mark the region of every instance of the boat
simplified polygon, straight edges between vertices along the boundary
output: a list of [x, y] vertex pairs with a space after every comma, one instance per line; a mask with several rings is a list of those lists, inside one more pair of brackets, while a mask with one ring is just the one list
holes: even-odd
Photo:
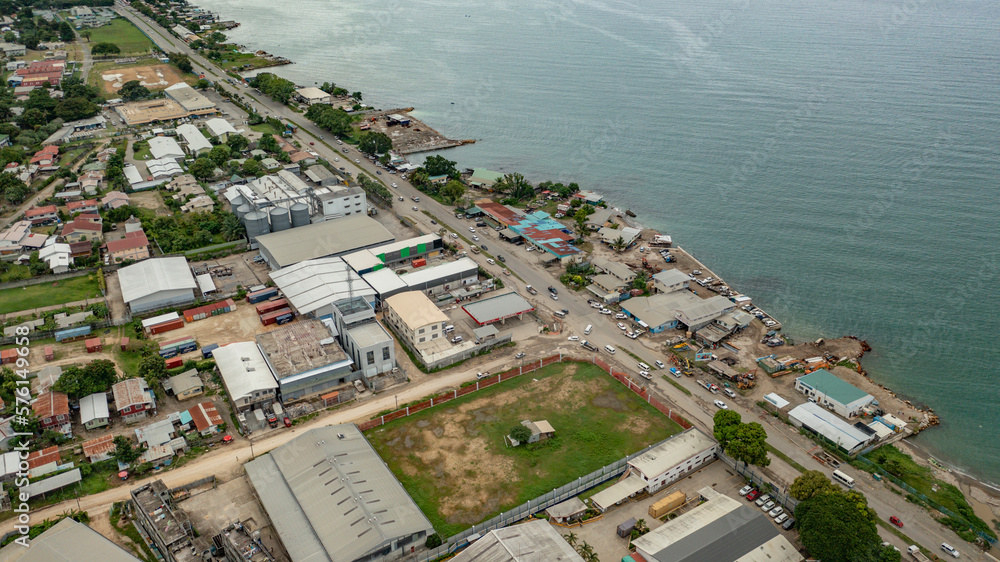
[[630, 210], [626, 210], [625, 213], [628, 216], [634, 218], [637, 216], [635, 213]]

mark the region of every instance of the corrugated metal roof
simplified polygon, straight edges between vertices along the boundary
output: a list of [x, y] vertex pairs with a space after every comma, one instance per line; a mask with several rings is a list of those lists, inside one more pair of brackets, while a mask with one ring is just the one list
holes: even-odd
[[109, 412], [107, 394], [103, 392], [88, 395], [80, 400], [81, 423], [85, 424], [96, 419], [105, 419], [109, 418]]
[[313, 259], [300, 262], [269, 274], [272, 280], [300, 314], [309, 314], [335, 302], [349, 297], [352, 292], [355, 297], [371, 298], [377, 293], [339, 257]]
[[511, 292], [472, 303], [462, 306], [463, 310], [478, 323], [482, 325], [534, 310], [533, 306], [519, 294], [515, 292]]
[[832, 399], [844, 405], [848, 405], [856, 401], [871, 397], [869, 394], [845, 381], [835, 375], [824, 369], [818, 369], [812, 373], [796, 378], [797, 381], [810, 387]]
[[385, 227], [375, 220], [363, 215], [355, 215], [263, 235], [256, 238], [261, 248], [275, 260], [274, 267], [283, 268], [306, 260], [347, 253], [357, 249], [393, 241], [394, 237]]
[[170, 291], [184, 289], [195, 289], [197, 285], [185, 257], [165, 257], [150, 259], [122, 268], [118, 272], [118, 276], [124, 301], [128, 303], [164, 291]]
[[242, 399], [252, 395], [254, 391], [276, 389], [278, 385], [258, 347], [255, 342], [236, 342], [218, 348], [213, 351], [213, 356], [231, 398], [235, 403], [239, 403]]
[[67, 517], [32, 540], [28, 548], [12, 543], [0, 551], [0, 560], [7, 562], [138, 562], [136, 558], [117, 545], [86, 525]]
[[629, 461], [629, 465], [640, 471], [647, 479], [651, 480], [686, 460], [695, 456], [700, 453], [717, 445], [716, 441], [696, 429], [692, 428], [675, 436], [643, 454]]
[[582, 558], [547, 521], [535, 520], [526, 523], [499, 529], [489, 532], [453, 558], [455, 562], [581, 562]]
[[849, 451], [868, 441], [869, 436], [835, 414], [812, 402], [806, 402], [789, 411], [789, 417], [807, 426], [811, 429], [821, 434], [832, 442]]

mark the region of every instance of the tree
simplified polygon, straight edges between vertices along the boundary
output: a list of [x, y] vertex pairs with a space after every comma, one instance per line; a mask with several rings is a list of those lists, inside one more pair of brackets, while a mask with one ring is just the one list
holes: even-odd
[[66, 121], [73, 121], [94, 116], [100, 111], [100, 107], [89, 100], [81, 97], [67, 98], [57, 106], [55, 112], [55, 116]]
[[180, 70], [185, 73], [193, 73], [193, 67], [188, 55], [182, 53], [169, 53], [168, 56], [169, 61], [176, 66]]
[[875, 516], [861, 493], [843, 493], [835, 488], [797, 504], [795, 515], [802, 542], [812, 558], [820, 559], [826, 562], [861, 562], [891, 560], [891, 554], [884, 552], [875, 522]]
[[118, 374], [112, 361], [103, 359], [93, 361], [82, 368], [74, 366], [67, 367], [53, 386], [54, 390], [66, 393], [70, 398], [77, 400], [91, 394], [109, 391], [118, 378]]
[[231, 157], [231, 148], [227, 145], [219, 145], [212, 148], [208, 155], [209, 158], [219, 167], [223, 166]]
[[80, 36], [86, 41], [89, 41], [93, 33], [89, 30], [85, 30], [80, 32]]
[[443, 544], [443, 541], [439, 534], [435, 533], [427, 536], [425, 543], [425, 547], [431, 549], [437, 548]]
[[367, 155], [384, 154], [389, 152], [392, 148], [392, 142], [389, 136], [384, 133], [368, 131], [361, 134], [358, 146], [358, 150]]
[[728, 442], [724, 452], [738, 461], [763, 467], [770, 465], [770, 459], [767, 455], [766, 440], [767, 434], [763, 427], [757, 422], [752, 422], [739, 425], [731, 429], [727, 437]]
[[17, 125], [22, 129], [34, 130], [46, 124], [49, 120], [45, 113], [38, 109], [32, 108], [26, 110], [17, 121]]
[[434, 176], [445, 175], [452, 179], [460, 179], [460, 174], [456, 166], [457, 162], [448, 160], [441, 156], [433, 155], [426, 158], [421, 168], [425, 170], [428, 176]]
[[466, 192], [465, 186], [459, 180], [449, 180], [445, 186], [440, 191], [440, 195], [451, 202], [455, 202], [462, 198]]
[[510, 437], [515, 440], [523, 444], [527, 442], [530, 438], [532, 434], [530, 429], [522, 425], [518, 425], [513, 427], [510, 431]]
[[119, 46], [113, 43], [107, 42], [92, 44], [91, 51], [92, 55], [118, 54], [122, 52]]
[[835, 487], [829, 478], [822, 472], [815, 470], [807, 470], [797, 477], [790, 488], [790, 494], [796, 499], [800, 501], [807, 500], [819, 494], [827, 492], [835, 489]]
[[110, 455], [112, 458], [125, 464], [131, 464], [141, 456], [142, 452], [140, 449], [133, 447], [131, 440], [122, 435], [116, 435], [113, 440], [116, 449]]
[[150, 382], [167, 377], [167, 370], [165, 360], [157, 354], [152, 354], [142, 357], [138, 366], [138, 374]]
[[227, 139], [226, 143], [230, 148], [233, 153], [239, 153], [246, 149], [249, 145], [249, 140], [244, 136], [237, 134], [230, 134]]
[[339, 137], [348, 137], [353, 131], [352, 125], [353, 119], [350, 114], [340, 108], [324, 104], [315, 104], [310, 106], [305, 115], [323, 129], [327, 130]]
[[200, 78], [196, 83], [195, 88], [201, 90], [208, 89], [211, 85], [210, 81], [204, 78]]
[[277, 141], [274, 136], [269, 134], [265, 134], [258, 142], [258, 148], [267, 152], [271, 153], [275, 153], [281, 150]]
[[241, 173], [245, 176], [256, 176], [264, 171], [263, 165], [261, 164], [259, 160], [253, 159], [246, 159], [241, 169]]
[[289, 80], [279, 77], [272, 73], [265, 72], [257, 75], [249, 80], [249, 84], [274, 100], [284, 104], [289, 102], [296, 89], [295, 84]]
[[362, 92], [358, 91], [356, 91], [351, 94], [351, 98], [358, 102], [362, 101], [362, 96], [363, 98]]
[[578, 539], [577, 535], [571, 532], [571, 533], [564, 535], [563, 536], [567, 543], [571, 546], [575, 547], [577, 543]]
[[64, 42], [70, 42], [74, 40], [76, 36], [74, 31], [72, 27], [67, 22], [62, 21], [59, 26], [60, 39]]
[[626, 242], [622, 236], [618, 236], [611, 244], [612, 249], [620, 253], [624, 250], [627, 246]]
[[190, 173], [198, 179], [205, 180], [212, 178], [214, 176], [214, 172], [216, 165], [210, 157], [201, 156], [195, 160], [195, 161], [189, 168]]
[[534, 187], [526, 180], [521, 173], [514, 173], [506, 174], [498, 181], [494, 184], [493, 189], [496, 191], [506, 195], [510, 198], [519, 201], [526, 200], [534, 197]]
[[123, 84], [118, 93], [123, 101], [134, 101], [148, 98], [150, 95], [150, 91], [137, 80], [132, 80]]
[[227, 212], [221, 219], [221, 227], [220, 231], [223, 237], [227, 241], [231, 241], [242, 237], [245, 231], [244, 227], [237, 216], [231, 212]]

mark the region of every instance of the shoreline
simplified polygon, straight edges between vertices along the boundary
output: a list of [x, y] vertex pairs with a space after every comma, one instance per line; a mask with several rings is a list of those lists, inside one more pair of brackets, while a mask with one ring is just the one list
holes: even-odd
[[[1000, 483], [994, 483], [981, 476], [974, 475], [954, 465], [937, 457], [932, 457], [946, 466], [947, 473], [953, 475], [961, 481], [966, 481], [967, 486], [983, 487], [985, 492], [995, 498], [1000, 498]], [[922, 429], [928, 429], [934, 425], [938, 425], [938, 417], [930, 406], [918, 399], [906, 399], [873, 378], [862, 366], [863, 353], [857, 359], [858, 369], [857, 373], [867, 381], [877, 386], [897, 399], [930, 416], [935, 422]], [[921, 452], [920, 458], [925, 461], [933, 456], [924, 447], [907, 440], [901, 442], [913, 450]], [[715, 272], [692, 255], [678, 246], [675, 246], [686, 254], [694, 261], [702, 265], [704, 270], [721, 280], [722, 276], [716, 276]], [[644, 227], [634, 218], [625, 217], [622, 210], [623, 218], [645, 231], [659, 232], [653, 229]], [[867, 342], [855, 336], [844, 336], [856, 339], [862, 343], [866, 351], [871, 349]], [[247, 71], [258, 73], [274, 67], [266, 67]], [[293, 60], [281, 57], [288, 64], [297, 64]], [[448, 147], [429, 149], [430, 150], [442, 150]], [[186, 2], [194, 7], [196, 2]], [[461, 141], [456, 147], [467, 142]], [[609, 203], [609, 207], [618, 208]], [[244, 73], [237, 73], [242, 77]], [[935, 467], [935, 471], [942, 470]]]

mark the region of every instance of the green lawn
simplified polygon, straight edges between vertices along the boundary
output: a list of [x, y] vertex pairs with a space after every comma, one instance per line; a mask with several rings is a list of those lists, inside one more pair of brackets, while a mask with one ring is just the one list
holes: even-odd
[[116, 44], [121, 50], [122, 54], [142, 53], [150, 50], [154, 46], [150, 39], [130, 22], [122, 18], [116, 18], [108, 25], [88, 30], [92, 33], [89, 41], [91, 45], [96, 43], [107, 42]]
[[267, 134], [275, 134], [281, 136], [283, 131], [277, 129], [277, 128], [266, 122], [249, 126], [253, 131], [262, 133]]
[[77, 301], [100, 296], [96, 278], [92, 275], [88, 275], [47, 283], [43, 283], [21, 288], [13, 288], [0, 290], [0, 314], [2, 314]]
[[[679, 427], [594, 365], [567, 363], [548, 367], [368, 431], [369, 440], [437, 530], [445, 537], [514, 507], [681, 431]], [[507, 447], [504, 437], [520, 420], [547, 421], [555, 428], [555, 436], [547, 441], [515, 448]]]

